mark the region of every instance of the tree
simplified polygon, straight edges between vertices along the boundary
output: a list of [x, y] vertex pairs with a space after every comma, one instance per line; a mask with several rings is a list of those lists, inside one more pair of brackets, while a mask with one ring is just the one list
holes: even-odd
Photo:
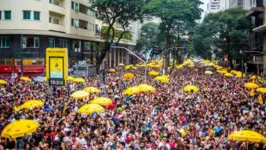
[[233, 59], [240, 59], [239, 51], [248, 48], [247, 35], [251, 28], [250, 21], [246, 18], [245, 13], [246, 11], [240, 8], [233, 8], [227, 10], [209, 14], [205, 17], [202, 23], [196, 27], [194, 29], [190, 44], [190, 50], [196, 54], [204, 58], [208, 58], [208, 56], [212, 56], [209, 54], [213, 53], [221, 59], [224, 55], [228, 55], [228, 58], [231, 65]]
[[[172, 33], [175, 29], [175, 24], [177, 24], [181, 22], [186, 23], [192, 23], [196, 21], [194, 20], [200, 19], [201, 13], [202, 10], [198, 7], [203, 3], [199, 0], [150, 0], [146, 6], [145, 7], [144, 12], [147, 14], [160, 18], [162, 22], [161, 23], [160, 28], [161, 30], [161, 34], [164, 34], [166, 39], [165, 38], [166, 44], [166, 49], [170, 48], [171, 44], [171, 35]], [[169, 52], [166, 58], [166, 67], [170, 66], [169, 65]]]
[[115, 23], [119, 23], [121, 24], [124, 31], [123, 32], [116, 42], [116, 44], [118, 44], [129, 26], [130, 22], [133, 21], [141, 20], [143, 15], [142, 14], [142, 9], [145, 3], [145, 0], [94, 0], [91, 7], [93, 10], [97, 10], [96, 17], [97, 15], [97, 19], [101, 20], [105, 24], [108, 26], [106, 31], [104, 41], [105, 39], [104, 48], [105, 49], [100, 49], [98, 50], [98, 54], [96, 57], [96, 72], [99, 73], [100, 66], [102, 62], [110, 48], [110, 43], [113, 43], [115, 39], [115, 31], [114, 27]]
[[136, 48], [138, 50], [142, 50], [146, 48], [149, 49], [158, 44], [159, 40], [158, 42], [158, 38], [159, 32], [160, 32], [158, 28], [159, 26], [158, 24], [153, 22], [148, 22], [150, 23], [147, 23], [143, 25], [142, 26], [140, 30], [140, 37], [137, 41]]

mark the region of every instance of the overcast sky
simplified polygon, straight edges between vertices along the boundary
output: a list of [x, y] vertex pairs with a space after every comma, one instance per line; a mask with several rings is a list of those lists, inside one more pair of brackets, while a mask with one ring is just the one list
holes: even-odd
[[201, 5], [201, 8], [205, 11], [202, 13], [202, 17], [204, 17], [205, 12], [207, 9], [207, 3], [210, 1], [208, 0], [200, 0], [205, 4]]

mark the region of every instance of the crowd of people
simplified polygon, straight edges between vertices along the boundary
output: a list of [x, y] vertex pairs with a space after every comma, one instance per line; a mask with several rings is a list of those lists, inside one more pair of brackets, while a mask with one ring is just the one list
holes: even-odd
[[[260, 133], [265, 136], [266, 132], [265, 128], [266, 122], [266, 109], [265, 104], [259, 104], [257, 98], [257, 94], [253, 97], [249, 97], [249, 89], [244, 88], [244, 83], [250, 81], [249, 77], [244, 78], [226, 77], [220, 74], [206, 75], [203, 70], [192, 68], [174, 69], [169, 75], [171, 80], [167, 83], [161, 83], [148, 76], [146, 81], [144, 68], [139, 68], [131, 71], [136, 76], [132, 79], [123, 79], [123, 73], [129, 71], [118, 67], [114, 73], [109, 73], [105, 78], [105, 83], [102, 84], [99, 76], [85, 77], [86, 83], [78, 83], [68, 82], [65, 86], [57, 87], [51, 87], [45, 82], [25, 82], [18, 79], [1, 87], [0, 106], [0, 129], [3, 130], [7, 124], [20, 119], [28, 119], [37, 121], [40, 125], [36, 132], [16, 139], [0, 137], [0, 149], [50, 150], [246, 150], [247, 148], [251, 150], [262, 150], [266, 148], [264, 143], [257, 143], [236, 141], [228, 140], [228, 135], [236, 131], [247, 129], [253, 130]], [[106, 108], [104, 112], [95, 116], [83, 114], [79, 114], [77, 110], [92, 99], [99, 96], [103, 96], [112, 99], [115, 108], [111, 109]], [[126, 88], [138, 85], [145, 82], [150, 85], [156, 88], [156, 92], [152, 93], [140, 93], [129, 96], [121, 94]], [[92, 94], [87, 98], [76, 100], [69, 96], [75, 91], [80, 90], [89, 86], [98, 87], [102, 91], [97, 94]], [[44, 107], [28, 110], [16, 110], [15, 108], [30, 99], [37, 99], [45, 102]], [[195, 93], [187, 93], [182, 90], [187, 85], [196, 85], [200, 90]]]

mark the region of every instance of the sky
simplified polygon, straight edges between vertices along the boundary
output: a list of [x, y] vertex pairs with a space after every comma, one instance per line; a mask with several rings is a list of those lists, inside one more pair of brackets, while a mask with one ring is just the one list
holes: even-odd
[[204, 13], [203, 11], [201, 17], [203, 18], [207, 9], [207, 3], [210, 1], [208, 0], [200, 0], [205, 4], [201, 5], [201, 9], [205, 10], [204, 11]]

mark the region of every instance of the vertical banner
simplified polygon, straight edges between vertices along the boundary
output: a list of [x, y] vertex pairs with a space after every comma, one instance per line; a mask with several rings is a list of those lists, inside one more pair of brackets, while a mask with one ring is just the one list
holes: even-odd
[[52, 85], [60, 86], [64, 86], [66, 79], [67, 81], [68, 73], [68, 52], [66, 48], [47, 48], [46, 51], [46, 76], [49, 81], [49, 84]]

